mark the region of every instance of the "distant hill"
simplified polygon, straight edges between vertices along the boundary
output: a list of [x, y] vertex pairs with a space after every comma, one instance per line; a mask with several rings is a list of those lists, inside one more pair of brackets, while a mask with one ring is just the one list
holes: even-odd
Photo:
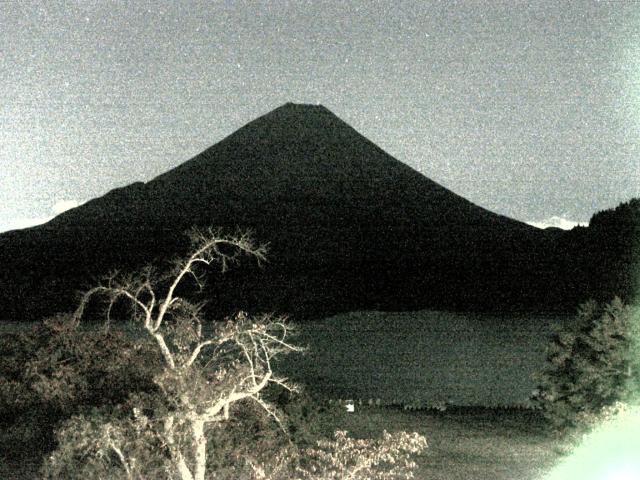
[[237, 309], [284, 312], [299, 317], [315, 317], [352, 310], [407, 310], [429, 308], [460, 310], [548, 310], [572, 308], [586, 293], [584, 285], [574, 286], [562, 269], [574, 268], [572, 257], [581, 234], [545, 231], [491, 212], [469, 202], [388, 155], [322, 106], [287, 104], [255, 120], [192, 159], [144, 184], [140, 182], [115, 190], [56, 217], [43, 226], [0, 234], [1, 283], [0, 319], [27, 320], [74, 308], [76, 290], [90, 287], [100, 275], [116, 268], [126, 271], [182, 253], [187, 245], [183, 232], [192, 226], [220, 226], [231, 232], [237, 229], [252, 229], [257, 240], [270, 244], [269, 263], [261, 269], [247, 262], [223, 276], [213, 275], [205, 293], [213, 313], [223, 314]]
[[588, 228], [579, 227], [564, 233], [557, 241], [555, 250], [559, 265], [564, 265], [564, 269], [558, 273], [568, 288], [582, 292], [582, 296], [596, 299], [602, 301], [607, 301], [616, 295], [628, 302], [640, 300], [640, 199], [635, 198], [614, 208], [595, 213], [590, 220]]

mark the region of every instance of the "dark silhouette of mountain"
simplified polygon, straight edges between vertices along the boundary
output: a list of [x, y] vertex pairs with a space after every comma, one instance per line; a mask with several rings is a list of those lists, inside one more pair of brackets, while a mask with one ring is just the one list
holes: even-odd
[[615, 208], [602, 211], [593, 215], [587, 228], [576, 228], [566, 233], [559, 239], [558, 246], [559, 256], [572, 260], [573, 266], [572, 279], [575, 286], [585, 292], [584, 296], [601, 301], [608, 301], [615, 296], [619, 296], [627, 302], [637, 301], [640, 288], [640, 199], [636, 198], [621, 204]]
[[322, 106], [287, 104], [255, 120], [192, 159], [144, 184], [140, 182], [115, 190], [62, 214], [43, 226], [0, 234], [1, 281], [4, 295], [0, 301], [0, 316], [4, 319], [28, 320], [72, 309], [77, 298], [73, 292], [92, 286], [100, 275], [116, 268], [126, 271], [179, 254], [188, 247], [184, 231], [194, 225], [222, 227], [227, 231], [251, 229], [256, 239], [270, 244], [269, 263], [261, 269], [247, 261], [223, 276], [212, 274], [205, 293], [212, 311], [220, 315], [237, 309], [290, 313], [299, 318], [320, 316], [348, 310], [407, 310], [429, 308], [464, 310], [548, 310], [573, 307], [586, 291], [559, 279], [558, 261], [573, 269], [574, 265], [562, 255], [573, 254], [574, 236], [562, 243], [565, 233], [541, 230], [478, 207], [390, 156]]

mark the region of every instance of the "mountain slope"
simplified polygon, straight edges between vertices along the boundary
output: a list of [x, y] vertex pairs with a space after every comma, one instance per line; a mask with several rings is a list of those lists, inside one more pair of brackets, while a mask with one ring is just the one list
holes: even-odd
[[0, 256], [4, 265], [0, 278], [6, 293], [0, 304], [3, 319], [31, 319], [73, 307], [75, 290], [90, 287], [97, 277], [115, 268], [130, 270], [185, 250], [184, 231], [194, 225], [253, 230], [257, 240], [270, 243], [269, 263], [261, 270], [246, 264], [223, 277], [215, 276], [205, 293], [217, 314], [237, 309], [272, 310], [303, 316], [316, 316], [356, 309], [408, 310], [426, 307], [475, 310], [544, 309], [545, 292], [554, 273], [546, 255], [553, 246], [553, 236], [528, 225], [484, 210], [427, 178], [385, 153], [324, 107], [287, 104], [251, 122], [187, 162], [149, 181], [117, 189], [59, 216], [42, 226], [0, 235]]

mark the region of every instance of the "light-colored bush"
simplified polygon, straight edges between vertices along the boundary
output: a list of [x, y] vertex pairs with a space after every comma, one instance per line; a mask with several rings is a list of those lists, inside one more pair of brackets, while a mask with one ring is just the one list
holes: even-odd
[[319, 440], [316, 447], [302, 450], [293, 448], [274, 456], [270, 462], [259, 465], [250, 460], [246, 461], [251, 473], [251, 480], [287, 480], [291, 479], [308, 480], [399, 480], [414, 478], [414, 472], [417, 466], [413, 458], [427, 448], [427, 442], [425, 437], [416, 433], [409, 434], [405, 432], [391, 433], [384, 431], [380, 439], [355, 439], [348, 436], [347, 432], [338, 430], [334, 434], [334, 439]]
[[359, 440], [348, 437], [346, 431], [336, 431], [334, 440], [327, 440], [318, 442], [318, 448], [305, 451], [309, 465], [297, 467], [297, 471], [303, 480], [325, 480], [352, 479], [385, 480], [413, 478], [413, 472], [417, 465], [412, 459], [413, 455], [419, 454], [428, 446], [425, 437], [416, 433], [409, 434], [405, 432], [391, 434], [385, 431], [381, 439], [367, 439]]

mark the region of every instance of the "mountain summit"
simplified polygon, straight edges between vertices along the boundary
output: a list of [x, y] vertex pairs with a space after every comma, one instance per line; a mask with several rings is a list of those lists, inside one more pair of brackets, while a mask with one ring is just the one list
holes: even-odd
[[4, 263], [0, 279], [7, 289], [0, 306], [5, 319], [32, 319], [73, 307], [74, 290], [90, 287], [97, 277], [113, 269], [132, 270], [185, 251], [184, 231], [193, 226], [215, 226], [231, 231], [250, 229], [259, 242], [270, 242], [269, 262], [262, 270], [247, 264], [211, 283], [205, 293], [215, 313], [237, 309], [273, 311], [313, 317], [349, 310], [442, 308], [471, 310], [484, 309], [526, 309], [539, 307], [553, 273], [547, 259], [554, 236], [520, 222], [487, 211], [462, 198], [387, 154], [323, 106], [288, 103], [254, 120], [190, 160], [148, 182], [125, 186], [62, 214], [43, 226], [0, 235], [0, 256]]

